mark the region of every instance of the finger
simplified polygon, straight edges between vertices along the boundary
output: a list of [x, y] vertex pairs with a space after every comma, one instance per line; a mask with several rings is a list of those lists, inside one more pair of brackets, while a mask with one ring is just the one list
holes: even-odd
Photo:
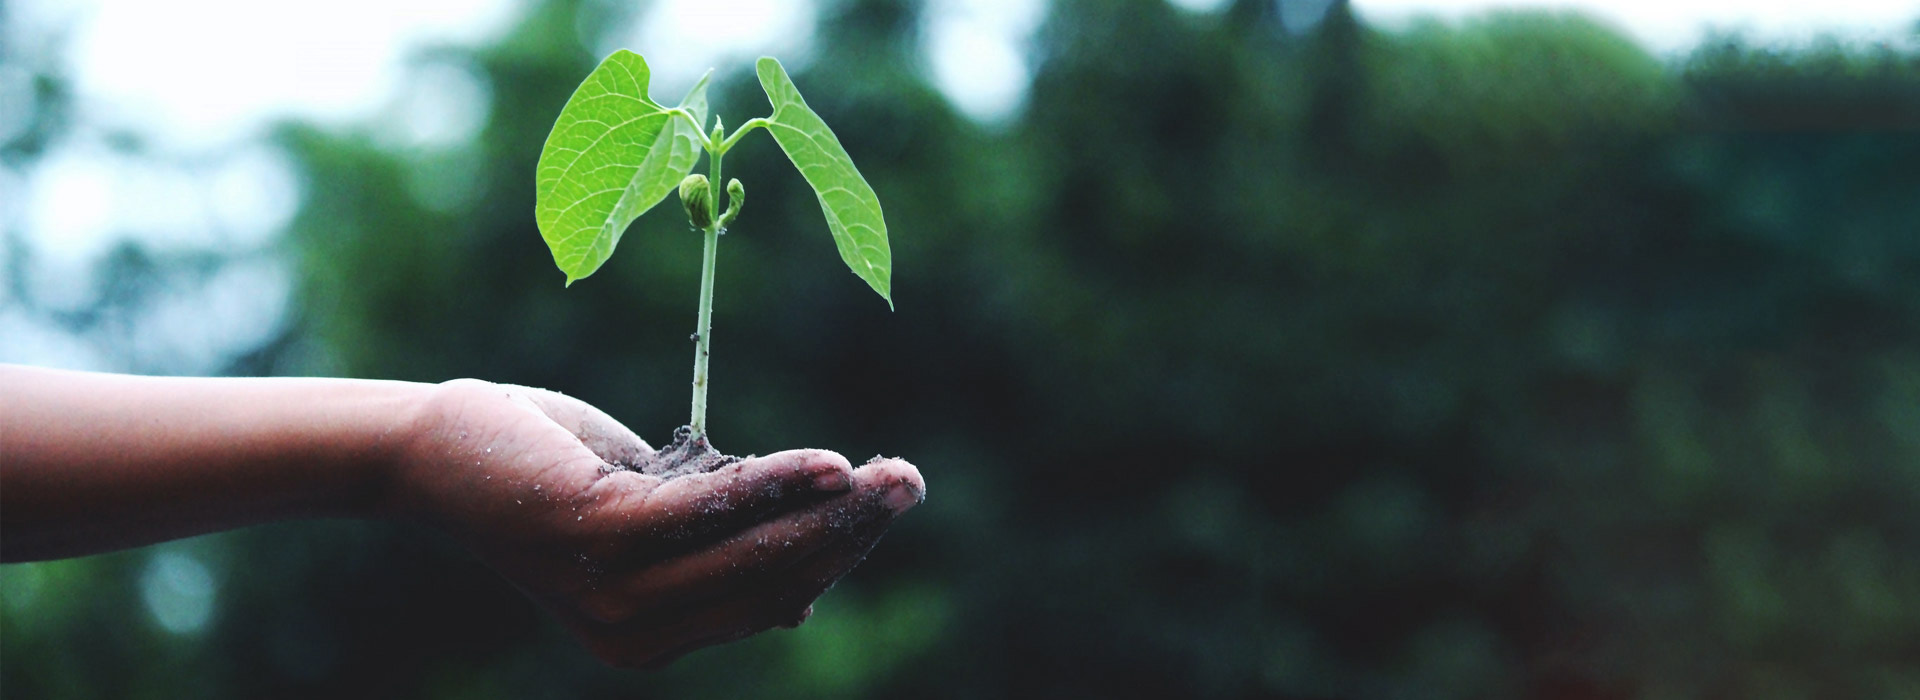
[[637, 658], [629, 661], [642, 667], [658, 668], [700, 648], [735, 641], [774, 628], [796, 628], [812, 614], [813, 603], [866, 557], [899, 513], [884, 504], [885, 497], [867, 498], [885, 513], [852, 524], [851, 529], [793, 567], [766, 578], [729, 597], [705, 603], [672, 606], [666, 619], [641, 619], [605, 626], [603, 635], [631, 640], [625, 644]]
[[[676, 611], [687, 611], [747, 590], [787, 586], [787, 572], [823, 551], [838, 552], [848, 569], [870, 548], [895, 517], [922, 500], [916, 471], [903, 462], [875, 468], [871, 464], [853, 473], [855, 483], [851, 492], [751, 527], [710, 547], [656, 563], [622, 577], [625, 582], [595, 595], [585, 605], [595, 619], [608, 623], [634, 618], [642, 609], [661, 612], [639, 616], [642, 622], [659, 622], [677, 617]], [[818, 574], [804, 574], [805, 581], [818, 578]]]
[[893, 460], [900, 466], [878, 470], [863, 467], [863, 477], [871, 486], [860, 490], [862, 505], [857, 507], [874, 514], [848, 526], [844, 536], [824, 547], [811, 556], [763, 583], [766, 597], [779, 602], [775, 606], [785, 610], [805, 608], [865, 559], [896, 518], [924, 500], [924, 488], [919, 480], [917, 471], [903, 461]]
[[559, 393], [543, 389], [514, 385], [504, 385], [532, 403], [551, 420], [574, 434], [582, 444], [609, 464], [636, 470], [643, 460], [653, 453], [653, 449], [643, 440], [625, 426], [590, 404]]
[[807, 512], [824, 514], [817, 526], [830, 536], [811, 554], [793, 564], [752, 583], [781, 604], [775, 607], [790, 611], [795, 603], [804, 608], [862, 560], [896, 519], [925, 500], [924, 481], [916, 468], [903, 460], [877, 458], [855, 471], [855, 487], [853, 492]]
[[855, 470], [860, 475], [862, 483], [885, 488], [880, 494], [898, 512], [902, 513], [924, 501], [926, 492], [925, 480], [916, 467], [904, 459], [875, 457]]
[[860, 484], [853, 498], [865, 512], [883, 511], [848, 528], [846, 536], [824, 547], [806, 559], [766, 581], [762, 595], [773, 601], [772, 610], [790, 611], [798, 607], [803, 611], [782, 624], [796, 626], [812, 614], [811, 603], [865, 559], [896, 518], [925, 500], [925, 482], [915, 467], [903, 460], [877, 458], [855, 471]]
[[[664, 613], [611, 622], [603, 615], [563, 614], [569, 626], [605, 662], [622, 667], [657, 668], [699, 648], [738, 639], [775, 627], [797, 627], [813, 614], [812, 602], [861, 562], [876, 544], [892, 520], [924, 500], [924, 481], [912, 465], [900, 460], [876, 460], [855, 471], [855, 491], [786, 519], [794, 521], [811, 514], [832, 514], [824, 521], [842, 530], [843, 537], [833, 540], [785, 570], [766, 575], [766, 581], [718, 602], [660, 605], [669, 601], [655, 598], [648, 607]], [[630, 596], [619, 596], [626, 601], [639, 600]]]
[[716, 547], [688, 554], [617, 577], [616, 581], [582, 597], [580, 610], [595, 622], [640, 625], [671, 625], [692, 617], [695, 611], [756, 589], [819, 552], [854, 536], [860, 524], [841, 516], [827, 514], [825, 507], [838, 507], [829, 503], [758, 526], [726, 540]]
[[649, 566], [625, 577], [624, 593], [630, 600], [643, 601], [648, 608], [665, 610], [682, 609], [762, 584], [768, 576], [792, 567], [826, 547], [836, 546], [871, 529], [883, 529], [894, 515], [879, 499], [857, 492], [814, 505], [748, 528], [712, 547]]
[[853, 471], [844, 457], [830, 451], [806, 449], [786, 451], [763, 457], [745, 459], [712, 472], [671, 478], [649, 493], [644, 503], [649, 534], [666, 537], [682, 545], [695, 545], [738, 533], [777, 513], [788, 511], [853, 488]]

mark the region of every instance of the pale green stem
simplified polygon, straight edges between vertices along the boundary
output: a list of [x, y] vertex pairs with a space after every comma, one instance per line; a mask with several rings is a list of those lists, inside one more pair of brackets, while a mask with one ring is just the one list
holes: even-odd
[[709, 376], [709, 364], [711, 333], [711, 315], [718, 239], [721, 232], [717, 211], [721, 202], [719, 182], [722, 174], [722, 150], [710, 151], [710, 204], [716, 211], [713, 221], [704, 232], [703, 263], [699, 297], [697, 328], [695, 336], [696, 347], [690, 424], [694, 439], [706, 435], [706, 416]]
[[762, 128], [773, 122], [765, 118], [754, 118], [741, 125], [733, 134], [725, 138], [716, 148], [717, 152], [724, 154], [747, 133], [756, 128]]
[[715, 150], [716, 144], [709, 140], [700, 123], [689, 111], [676, 107], [669, 111], [669, 114], [678, 116], [693, 126], [693, 132], [704, 148], [710, 152]]

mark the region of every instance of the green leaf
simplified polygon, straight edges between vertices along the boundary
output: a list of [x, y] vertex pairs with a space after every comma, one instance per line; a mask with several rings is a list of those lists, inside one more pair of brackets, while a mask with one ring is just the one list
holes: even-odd
[[815, 192], [841, 257], [857, 276], [865, 281], [893, 307], [890, 292], [891, 258], [885, 223], [878, 198], [859, 172], [837, 138], [820, 117], [808, 107], [782, 65], [770, 56], [757, 60], [756, 73], [774, 109], [766, 127]]
[[[642, 56], [621, 49], [608, 56], [581, 84], [561, 111], [541, 153], [536, 172], [536, 221], [559, 269], [566, 274], [568, 285], [595, 272], [609, 258], [628, 224], [664, 199], [693, 168], [702, 148], [697, 129], [648, 96], [649, 70]], [[707, 77], [701, 78], [680, 105], [705, 122]]]

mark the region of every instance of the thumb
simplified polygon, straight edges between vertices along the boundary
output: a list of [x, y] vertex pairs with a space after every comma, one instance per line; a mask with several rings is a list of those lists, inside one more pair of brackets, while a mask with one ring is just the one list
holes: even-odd
[[551, 420], [575, 435], [585, 447], [611, 465], [634, 469], [655, 451], [648, 444], [625, 426], [598, 409], [584, 402], [550, 390], [514, 385], [502, 385], [518, 397], [527, 400]]

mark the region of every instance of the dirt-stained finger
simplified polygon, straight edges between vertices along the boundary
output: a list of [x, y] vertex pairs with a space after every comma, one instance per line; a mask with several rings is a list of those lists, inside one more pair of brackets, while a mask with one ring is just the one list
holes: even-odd
[[896, 518], [925, 500], [925, 482], [916, 468], [903, 460], [877, 458], [856, 470], [857, 490], [848, 499], [849, 513], [869, 513], [869, 517], [846, 529], [845, 536], [831, 542], [800, 562], [766, 578], [758, 594], [771, 602], [770, 609], [778, 611], [801, 610], [797, 620], [775, 621], [776, 625], [797, 625], [811, 614], [811, 604], [866, 558]]
[[622, 591], [635, 600], [654, 601], [660, 609], [681, 609], [731, 595], [737, 591], [758, 587], [825, 548], [838, 547], [884, 530], [897, 514], [886, 502], [880, 488], [873, 484], [862, 484], [851, 492], [752, 526], [712, 546], [642, 568], [626, 576]]
[[[897, 517], [924, 499], [925, 483], [916, 468], [902, 460], [876, 459], [846, 473], [848, 484], [843, 494], [814, 494], [811, 501], [746, 523], [736, 530], [705, 540], [711, 543], [662, 560], [657, 555], [626, 573], [614, 574], [562, 612], [568, 627], [607, 663], [622, 667], [657, 668], [700, 648], [739, 639], [768, 629], [796, 627], [810, 615], [814, 601], [865, 558]], [[647, 494], [649, 512], [705, 506], [699, 529], [760, 508], [762, 503], [784, 504], [793, 499], [783, 498], [802, 476], [820, 476], [821, 463], [830, 465], [829, 472], [846, 469], [845, 461], [830, 453], [798, 451], [738, 464], [750, 475], [736, 482], [719, 473], [669, 479], [652, 491], [664, 491], [683, 481], [706, 479], [682, 485], [666, 501]], [[632, 474], [637, 486], [651, 478]]]
[[801, 449], [742, 460], [712, 472], [670, 478], [647, 496], [650, 533], [685, 545], [696, 546], [733, 535], [781, 513], [792, 511], [848, 491], [853, 485], [853, 472], [845, 458], [829, 450]]
[[[862, 528], [818, 551], [806, 559], [778, 573], [762, 583], [763, 594], [774, 608], [780, 610], [806, 610], [818, 598], [861, 563], [877, 544], [887, 530], [884, 524], [878, 527]], [[789, 621], [775, 621], [773, 624], [787, 624]]]
[[645, 658], [640, 665], [655, 669], [698, 649], [734, 641], [771, 629], [797, 627], [812, 615], [813, 603], [866, 557], [884, 534], [895, 513], [881, 502], [885, 499], [869, 499], [887, 513], [874, 515], [792, 566], [765, 575], [728, 597], [672, 609], [665, 618], [651, 619], [641, 618], [604, 627], [602, 633], [635, 640], [631, 643]]
[[[874, 468], [871, 464], [853, 472], [854, 486], [849, 492], [754, 525], [713, 545], [645, 565], [618, 575], [622, 583], [610, 585], [597, 595], [608, 598], [598, 608], [657, 620], [661, 618], [644, 614], [643, 607], [671, 619], [679, 611], [691, 610], [744, 591], [784, 585], [790, 570], [824, 551], [839, 552], [856, 551], [847, 566], [856, 561], [899, 515], [922, 499], [917, 472], [903, 462]], [[616, 618], [603, 615], [598, 618], [608, 622]]]

